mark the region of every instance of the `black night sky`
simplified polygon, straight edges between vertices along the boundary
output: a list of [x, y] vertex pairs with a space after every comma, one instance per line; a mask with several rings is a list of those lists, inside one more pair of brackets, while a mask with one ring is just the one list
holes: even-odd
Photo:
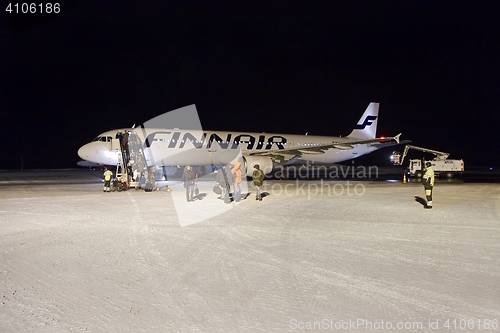
[[[25, 168], [74, 168], [79, 160], [77, 149], [106, 130], [142, 123], [167, 111], [195, 103], [204, 129], [328, 135], [348, 135], [370, 101], [380, 102], [378, 135], [395, 135], [400, 132], [415, 145], [451, 153], [450, 158], [463, 158], [467, 166], [500, 166], [499, 148], [500, 96], [500, 1], [300, 1], [87, 1], [61, 1], [63, 13], [52, 18], [9, 14], [3, 8], [0, 23], [0, 79], [1, 138], [4, 148], [0, 157], [0, 169], [20, 169], [22, 159]], [[374, 158], [386, 158], [394, 148], [389, 148]]]

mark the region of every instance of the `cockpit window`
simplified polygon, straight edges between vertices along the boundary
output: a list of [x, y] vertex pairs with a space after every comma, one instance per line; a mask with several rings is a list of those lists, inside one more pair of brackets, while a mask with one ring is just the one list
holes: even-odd
[[93, 140], [91, 141], [94, 142], [100, 142], [98, 141], [105, 142], [112, 142], [112, 137], [110, 136], [105, 137], [105, 136], [99, 136], [97, 137]]

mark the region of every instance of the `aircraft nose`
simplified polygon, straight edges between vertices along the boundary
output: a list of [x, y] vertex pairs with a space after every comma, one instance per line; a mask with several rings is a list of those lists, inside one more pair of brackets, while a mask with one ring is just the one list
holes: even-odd
[[89, 157], [90, 159], [92, 148], [91, 150], [90, 144], [86, 144], [79, 148], [78, 153], [79, 157], [83, 159], [84, 160], [89, 160]]
[[78, 156], [84, 160], [92, 162], [101, 164], [114, 165], [117, 163], [117, 154], [109, 150], [109, 149], [99, 142], [93, 142], [83, 145], [78, 151]]

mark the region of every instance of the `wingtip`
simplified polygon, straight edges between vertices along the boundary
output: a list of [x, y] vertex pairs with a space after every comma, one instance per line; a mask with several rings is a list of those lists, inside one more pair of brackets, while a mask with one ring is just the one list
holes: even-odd
[[395, 141], [398, 143], [400, 143], [400, 137], [402, 133], [400, 133], [394, 137]]

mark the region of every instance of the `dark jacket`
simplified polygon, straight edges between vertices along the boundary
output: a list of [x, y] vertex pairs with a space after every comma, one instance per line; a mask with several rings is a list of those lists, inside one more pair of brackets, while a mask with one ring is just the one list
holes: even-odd
[[231, 186], [233, 183], [233, 177], [232, 172], [230, 166], [224, 166], [224, 167], [218, 170], [217, 175], [216, 181], [223, 187], [227, 186]]
[[253, 181], [256, 186], [261, 186], [264, 179], [264, 175], [263, 171], [259, 169], [255, 169], [252, 176], [253, 176]]
[[195, 175], [193, 171], [194, 170], [190, 170], [184, 169], [184, 171], [182, 177], [182, 181], [184, 185], [185, 189], [186, 188], [189, 186], [194, 184], [195, 179]]

